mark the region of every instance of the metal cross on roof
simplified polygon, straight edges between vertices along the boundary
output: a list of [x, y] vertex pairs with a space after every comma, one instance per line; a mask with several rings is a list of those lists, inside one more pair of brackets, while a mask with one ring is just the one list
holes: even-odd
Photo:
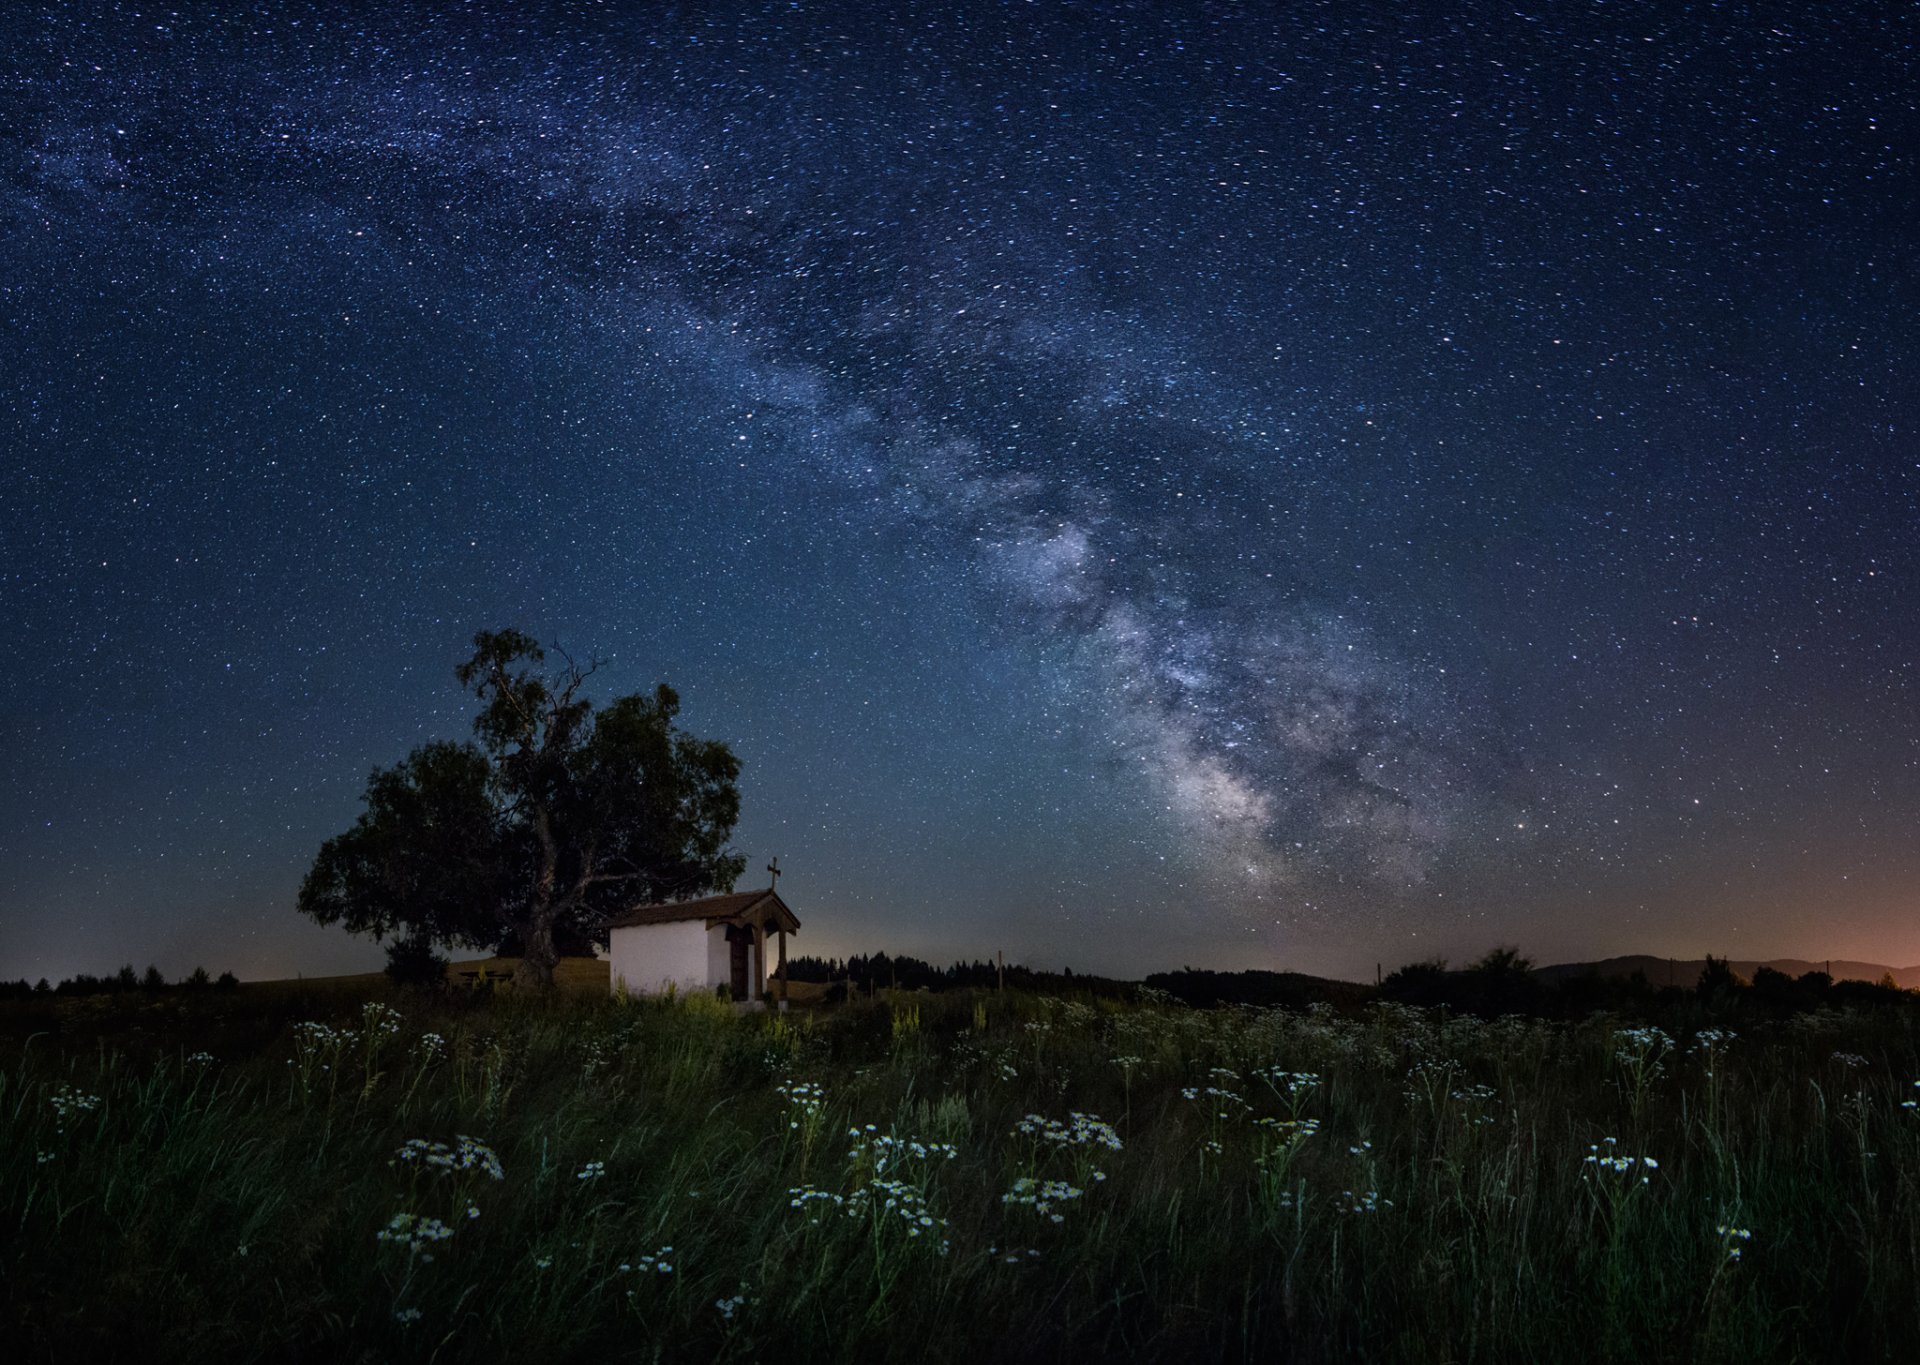
[[771, 886], [777, 887], [777, 882], [778, 878], [781, 873], [777, 855], [770, 862], [767, 867], [772, 879]]

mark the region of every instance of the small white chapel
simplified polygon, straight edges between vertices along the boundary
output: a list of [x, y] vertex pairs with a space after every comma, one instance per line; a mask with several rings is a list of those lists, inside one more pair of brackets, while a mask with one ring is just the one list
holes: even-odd
[[614, 994], [711, 993], [750, 1008], [766, 1008], [769, 971], [766, 950], [769, 932], [777, 943], [777, 991], [781, 1009], [785, 1007], [786, 936], [800, 928], [798, 919], [773, 888], [680, 902], [642, 905], [609, 917], [609, 984]]

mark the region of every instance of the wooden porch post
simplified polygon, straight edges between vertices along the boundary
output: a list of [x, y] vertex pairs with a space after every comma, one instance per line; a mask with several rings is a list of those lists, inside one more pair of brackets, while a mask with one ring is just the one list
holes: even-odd
[[778, 975], [779, 981], [778, 994], [780, 1011], [785, 1012], [788, 1007], [788, 977], [786, 943], [786, 932], [782, 926], [778, 931]]
[[765, 1002], [764, 926], [756, 923], [753, 927], [753, 961], [754, 973], [750, 999]]

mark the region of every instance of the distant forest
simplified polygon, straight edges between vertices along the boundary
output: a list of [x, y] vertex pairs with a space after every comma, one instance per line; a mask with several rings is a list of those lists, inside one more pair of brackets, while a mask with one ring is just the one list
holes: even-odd
[[[1305, 1008], [1319, 1002], [1347, 1008], [1376, 999], [1487, 1016], [1521, 1014], [1544, 1018], [1580, 1019], [1602, 1010], [1634, 1014], [1691, 1007], [1715, 1012], [1781, 1017], [1813, 1010], [1920, 1004], [1920, 993], [1885, 981], [1836, 980], [1822, 970], [1794, 976], [1761, 965], [1748, 977], [1735, 972], [1727, 960], [1710, 957], [1692, 985], [1654, 985], [1641, 970], [1622, 976], [1595, 972], [1548, 977], [1535, 972], [1531, 961], [1511, 948], [1500, 948], [1464, 968], [1451, 969], [1440, 960], [1410, 964], [1391, 973], [1375, 986], [1270, 970], [1219, 971], [1190, 968], [1150, 974], [1140, 983], [1063, 972], [1041, 972], [1010, 964], [1003, 969], [1006, 987], [1045, 991], [1072, 990], [1122, 999], [1153, 991], [1195, 1007], [1235, 1006]], [[939, 967], [917, 958], [879, 953], [842, 959], [796, 957], [788, 962], [790, 980], [830, 984], [829, 1001], [891, 989], [938, 991], [996, 986], [1001, 980], [995, 963], [976, 960]]]
[[157, 992], [166, 990], [235, 989], [240, 983], [230, 970], [212, 978], [203, 967], [198, 967], [177, 982], [169, 983], [156, 966], [149, 965], [144, 974], [137, 973], [131, 964], [126, 964], [116, 973], [103, 977], [82, 973], [53, 985], [44, 977], [33, 983], [20, 979], [9, 982], [0, 981], [0, 1000], [55, 996], [83, 996], [134, 992], [138, 991]]

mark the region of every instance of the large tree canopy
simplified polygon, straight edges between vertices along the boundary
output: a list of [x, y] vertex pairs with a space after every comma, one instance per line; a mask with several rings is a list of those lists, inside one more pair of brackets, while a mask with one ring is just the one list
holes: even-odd
[[724, 743], [687, 736], [675, 723], [680, 700], [664, 683], [650, 695], [625, 695], [597, 710], [580, 692], [597, 665], [577, 666], [571, 659], [551, 678], [540, 671], [546, 652], [527, 634], [506, 630], [476, 634], [474, 655], [455, 670], [458, 680], [480, 701], [473, 742], [432, 742], [370, 777], [354, 827], [324, 843], [300, 890], [299, 910], [322, 924], [338, 923], [416, 953], [428, 944], [518, 949], [517, 986], [550, 988], [559, 948], [600, 939], [606, 914], [625, 905], [730, 889], [745, 862], [726, 847], [739, 813], [738, 760]]

